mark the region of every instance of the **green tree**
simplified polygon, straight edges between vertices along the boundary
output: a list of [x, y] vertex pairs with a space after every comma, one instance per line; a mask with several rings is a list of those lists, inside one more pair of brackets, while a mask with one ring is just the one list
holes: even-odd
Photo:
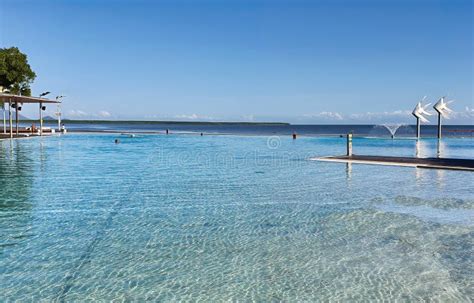
[[28, 63], [27, 56], [20, 51], [17, 47], [12, 47], [8, 48], [0, 48], [0, 85], [5, 89], [9, 89], [11, 93], [17, 94], [21, 92], [22, 95], [31, 96], [31, 92], [30, 85], [34, 80], [36, 76], [35, 72], [33, 71]]

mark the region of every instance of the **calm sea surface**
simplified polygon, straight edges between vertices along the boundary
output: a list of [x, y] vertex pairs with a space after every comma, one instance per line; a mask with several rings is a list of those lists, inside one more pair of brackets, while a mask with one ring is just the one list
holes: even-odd
[[[176, 134], [164, 135], [76, 134], [55, 137], [0, 141], [0, 301], [77, 301], [81, 300], [120, 301], [229, 301], [372, 301], [379, 300], [402, 301], [433, 300], [442, 302], [469, 301], [474, 297], [474, 173], [470, 172], [317, 162], [309, 159], [315, 156], [344, 154], [345, 139], [337, 137], [303, 137], [293, 140], [287, 135], [270, 134], [257, 136]], [[474, 138], [444, 138], [439, 146], [436, 139], [412, 140], [408, 139], [358, 138], [354, 139], [354, 153], [365, 154], [436, 156], [474, 158]]]
[[[85, 122], [77, 121], [64, 121], [66, 128], [72, 131], [84, 131], [107, 132], [113, 131], [140, 132], [156, 132], [163, 133], [167, 129], [173, 133], [192, 133], [217, 134], [263, 135], [290, 135], [295, 132], [300, 135], [310, 136], [333, 135], [339, 135], [351, 132], [358, 136], [391, 137], [390, 129], [399, 137], [414, 137], [416, 133], [416, 126], [404, 124], [372, 125], [302, 125], [280, 124], [256, 124], [234, 123], [172, 123], [145, 121], [137, 121], [133, 122], [121, 121], [108, 121], [104, 122], [90, 121]], [[461, 137], [474, 138], [474, 125], [443, 125], [443, 136], [448, 137]], [[421, 132], [423, 137], [436, 137], [437, 133], [437, 125], [422, 125]], [[45, 123], [48, 126], [57, 128], [57, 123], [54, 121]]]

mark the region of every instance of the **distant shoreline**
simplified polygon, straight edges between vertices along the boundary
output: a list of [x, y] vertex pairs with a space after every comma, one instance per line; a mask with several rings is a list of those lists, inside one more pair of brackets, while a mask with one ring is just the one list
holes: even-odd
[[[86, 123], [97, 124], [112, 124], [117, 123], [140, 124], [169, 124], [192, 125], [291, 125], [290, 123], [280, 122], [234, 122], [218, 121], [214, 122], [200, 121], [160, 121], [150, 120], [152, 121], [144, 120], [73, 120], [63, 119], [62, 122], [70, 124], [82, 124]], [[19, 121], [23, 122], [37, 122], [37, 119], [25, 119]], [[42, 121], [46, 122], [54, 122], [58, 123], [56, 119], [50, 119]]]
[[[234, 125], [277, 126], [350, 126], [364, 126], [389, 125], [401, 124], [405, 126], [417, 126], [414, 124], [406, 123], [310, 123], [296, 124], [285, 122], [246, 122], [224, 121], [168, 121], [146, 120], [75, 120], [63, 119], [62, 122], [66, 124], [113, 124], [117, 123], [138, 124], [159, 124], [182, 125]], [[446, 126], [474, 127], [474, 124], [443, 124]], [[19, 119], [19, 122], [29, 122], [34, 123], [38, 122], [38, 119]], [[57, 123], [57, 119], [42, 119], [46, 123]], [[425, 126], [437, 126], [433, 124], [422, 125]]]

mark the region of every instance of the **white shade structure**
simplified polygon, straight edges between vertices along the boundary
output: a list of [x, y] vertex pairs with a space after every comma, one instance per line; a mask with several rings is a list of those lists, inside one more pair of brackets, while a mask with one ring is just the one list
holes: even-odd
[[440, 140], [441, 136], [441, 120], [443, 115], [446, 119], [448, 116], [452, 111], [449, 107], [448, 109], [448, 104], [452, 103], [454, 100], [445, 101], [446, 97], [444, 96], [443, 95], [433, 107], [436, 111], [438, 114], [438, 137]]
[[6, 134], [6, 114], [5, 103], [1, 101], [0, 100], [0, 105], [2, 109], [3, 117], [3, 133]]
[[[21, 107], [25, 104], [35, 104], [39, 105], [40, 125], [39, 131], [40, 135], [43, 135], [43, 122], [42, 113], [45, 108], [45, 104], [57, 104], [61, 102], [45, 98], [25, 96], [14, 95], [12, 94], [0, 93], [0, 103], [8, 104], [9, 112], [9, 118], [10, 138], [13, 138], [13, 133], [12, 108], [15, 108], [16, 114], [16, 135], [20, 134], [19, 133], [18, 120], [18, 112]], [[43, 96], [46, 94], [42, 94]]]
[[421, 122], [427, 123], [430, 121], [424, 115], [429, 116], [432, 114], [427, 111], [428, 106], [432, 103], [429, 103], [425, 105], [421, 104], [425, 101], [426, 97], [426, 96], [419, 102], [418, 102], [412, 113], [416, 118], [417, 120], [417, 138], [420, 138]]

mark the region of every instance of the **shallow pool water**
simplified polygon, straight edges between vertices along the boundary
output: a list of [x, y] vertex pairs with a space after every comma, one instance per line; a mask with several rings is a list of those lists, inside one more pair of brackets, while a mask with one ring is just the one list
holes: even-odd
[[[191, 300], [220, 301], [324, 301], [413, 300], [468, 301], [474, 297], [474, 190], [474, 173], [470, 172], [320, 162], [308, 160], [315, 156], [344, 154], [346, 141], [342, 138], [301, 138], [254, 136], [137, 135], [133, 138], [111, 134], [72, 134], [58, 137], [0, 141], [0, 301], [49, 301], [108, 300], [129, 301], [158, 300], [166, 301]], [[436, 140], [396, 140], [355, 138], [354, 153], [415, 156], [474, 157], [474, 139], [445, 139], [439, 147]], [[117, 137], [121, 144], [113, 144]]]

